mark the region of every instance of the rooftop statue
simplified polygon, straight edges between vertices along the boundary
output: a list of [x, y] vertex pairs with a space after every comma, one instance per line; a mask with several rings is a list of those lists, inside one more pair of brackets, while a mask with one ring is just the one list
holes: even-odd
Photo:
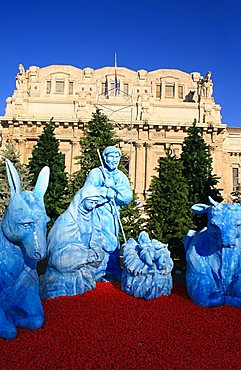
[[199, 81], [198, 87], [199, 95], [200, 95], [205, 98], [211, 98], [213, 93], [213, 83], [211, 79], [211, 73], [212, 72], [208, 71], [205, 76], [206, 77], [201, 77]]
[[96, 208], [100, 195], [99, 190], [95, 187], [91, 185], [84, 187], [76, 193], [67, 210], [57, 219], [49, 233], [47, 241], [47, 248], [48, 262], [47, 269], [44, 275], [40, 277], [40, 294], [42, 298], [52, 298], [58, 296], [70, 296], [83, 293], [96, 287], [96, 269], [105, 257], [102, 248], [102, 236], [101, 223]]
[[49, 167], [44, 167], [40, 173], [35, 187], [33, 191], [26, 191], [22, 192], [18, 173], [12, 163], [6, 159], [7, 173], [11, 191], [11, 196], [9, 204], [1, 222], [0, 235], [0, 337], [7, 339], [13, 339], [17, 334], [16, 326], [23, 327], [29, 329], [36, 329], [41, 328], [44, 322], [44, 314], [38, 290], [37, 261], [43, 259], [46, 253], [46, 224], [48, 220], [45, 210], [43, 197], [47, 189], [49, 178]]
[[112, 279], [120, 280], [121, 272], [119, 261], [119, 247], [120, 247], [118, 238], [119, 228], [119, 211], [121, 207], [129, 204], [132, 199], [132, 192], [128, 178], [122, 171], [118, 170], [118, 166], [120, 161], [121, 155], [120, 149], [113, 146], [109, 146], [103, 151], [104, 164], [97, 168], [91, 170], [85, 182], [85, 186], [94, 185], [100, 190], [100, 199], [98, 203], [97, 212], [101, 220], [103, 237], [103, 247], [105, 256], [103, 261], [97, 270], [97, 274], [96, 277], [98, 281]]
[[198, 305], [208, 307], [226, 305], [241, 307], [241, 204], [221, 204], [214, 201], [209, 197], [211, 204], [210, 206], [203, 204], [196, 204], [192, 206], [193, 212], [199, 214], [207, 213], [208, 217], [208, 226], [199, 232], [191, 230], [188, 233], [185, 240], [186, 258], [187, 263], [186, 278], [187, 289], [190, 296], [194, 303]]
[[16, 88], [19, 90], [24, 88], [26, 84], [26, 73], [23, 65], [21, 64], [19, 64], [18, 69], [19, 67], [19, 72], [16, 77]]
[[138, 298], [150, 299], [159, 297], [162, 295], [169, 295], [172, 288], [172, 280], [171, 271], [173, 267], [173, 263], [166, 245], [154, 239], [151, 240], [147, 232], [143, 231], [142, 230], [137, 241], [131, 238], [123, 245], [123, 262], [122, 285], [122, 290]]

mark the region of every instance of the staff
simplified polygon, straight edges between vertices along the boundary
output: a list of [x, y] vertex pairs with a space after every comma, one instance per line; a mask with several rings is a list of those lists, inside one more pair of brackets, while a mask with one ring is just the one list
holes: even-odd
[[[117, 217], [117, 219], [119, 223], [122, 234], [124, 241], [125, 244], [127, 242], [124, 231], [121, 221], [120, 217], [115, 201], [114, 197], [112, 200]], [[99, 149], [97, 149], [97, 151], [101, 165], [103, 172], [104, 179], [106, 179], [105, 170], [105, 169], [101, 155]]]

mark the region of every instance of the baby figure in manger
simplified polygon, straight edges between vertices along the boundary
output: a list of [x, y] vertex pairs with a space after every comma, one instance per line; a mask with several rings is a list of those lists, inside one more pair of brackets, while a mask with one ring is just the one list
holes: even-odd
[[171, 271], [173, 267], [173, 263], [166, 245], [155, 239], [151, 240], [147, 232], [142, 231], [139, 236], [137, 241], [131, 238], [123, 245], [123, 262], [122, 285], [122, 290], [138, 298], [142, 298], [149, 299], [156, 298], [162, 295], [169, 295], [172, 288], [172, 280]]

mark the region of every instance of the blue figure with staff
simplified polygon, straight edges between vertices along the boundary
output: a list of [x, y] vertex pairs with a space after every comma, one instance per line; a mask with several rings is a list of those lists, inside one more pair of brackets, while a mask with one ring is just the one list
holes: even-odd
[[119, 259], [119, 252], [120, 244], [118, 239], [119, 227], [121, 227], [122, 234], [124, 235], [120, 220], [119, 211], [121, 207], [129, 204], [132, 200], [133, 196], [129, 181], [126, 175], [121, 171], [118, 168], [121, 156], [121, 152], [119, 148], [113, 146], [109, 146], [103, 151], [104, 163], [103, 163], [99, 151], [99, 155], [101, 166], [91, 170], [85, 182], [85, 186], [92, 185], [98, 188], [100, 192], [100, 199], [96, 208], [97, 213], [99, 214], [102, 226], [103, 248], [105, 256], [96, 273], [96, 281], [107, 281], [120, 280], [121, 274]]

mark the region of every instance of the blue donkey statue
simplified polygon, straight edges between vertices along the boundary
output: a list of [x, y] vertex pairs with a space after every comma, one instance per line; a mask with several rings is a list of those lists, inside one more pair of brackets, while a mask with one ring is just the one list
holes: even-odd
[[16, 337], [17, 333], [16, 326], [27, 328], [32, 330], [42, 327], [44, 320], [44, 314], [41, 301], [39, 295], [37, 269], [37, 262], [45, 257], [46, 251], [46, 224], [49, 220], [46, 214], [43, 198], [48, 186], [49, 178], [49, 167], [44, 167], [39, 174], [36, 185], [33, 191], [21, 191], [20, 179], [16, 169], [10, 161], [6, 159], [7, 174], [11, 192], [10, 202], [6, 211], [0, 224], [0, 337], [7, 339], [12, 339]]

